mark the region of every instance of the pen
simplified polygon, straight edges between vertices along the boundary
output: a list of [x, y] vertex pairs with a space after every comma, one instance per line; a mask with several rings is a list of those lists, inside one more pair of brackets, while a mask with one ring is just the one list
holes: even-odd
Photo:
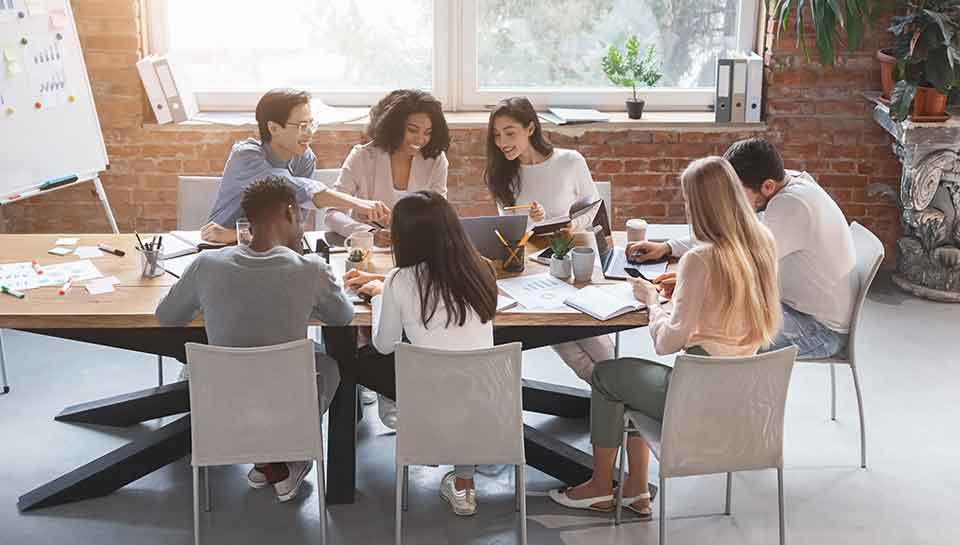
[[497, 229], [494, 229], [494, 233], [505, 247], [510, 248], [509, 244]]
[[140, 238], [139, 234], [135, 231], [135, 235], [140, 246], [140, 249], [143, 250], [145, 249], [144, 245], [141, 238]]
[[161, 235], [158, 237], [156, 249], [159, 250], [160, 250], [162, 246], [162, 242], [163, 236]]
[[73, 285], [73, 283], [72, 279], [68, 278], [67, 280], [60, 289], [59, 291], [59, 295], [66, 295], [66, 293], [70, 290]]
[[103, 243], [98, 243], [98, 248], [101, 250], [115, 255], [121, 257], [125, 255], [124, 251], [118, 249]]
[[41, 275], [45, 273], [43, 270], [40, 266], [38, 261], [34, 260], [31, 263], [31, 265], [37, 275]]
[[5, 286], [0, 286], [0, 292], [5, 294], [10, 295], [19, 299], [23, 299], [25, 296], [25, 294], [19, 291], [14, 290]]

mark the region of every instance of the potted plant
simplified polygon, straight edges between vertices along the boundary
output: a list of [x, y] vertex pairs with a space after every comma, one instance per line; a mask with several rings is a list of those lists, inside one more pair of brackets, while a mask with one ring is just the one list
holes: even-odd
[[894, 36], [893, 55], [897, 60], [897, 68], [901, 77], [891, 93], [891, 117], [900, 120], [905, 119], [913, 106], [913, 119], [925, 121], [944, 121], [949, 117], [945, 112], [947, 93], [960, 85], [960, 7], [955, 0], [919, 0], [909, 3], [906, 15], [893, 17], [889, 29]]
[[633, 98], [626, 101], [626, 107], [629, 119], [641, 119], [645, 101], [639, 99], [637, 95], [637, 86], [652, 87], [663, 77], [660, 71], [661, 64], [656, 57], [656, 49], [652, 44], [646, 49], [646, 53], [641, 58], [639, 40], [635, 34], [626, 41], [623, 54], [616, 45], [611, 44], [606, 54], [601, 60], [601, 66], [608, 79], [615, 85], [633, 88]]
[[775, 35], [778, 39], [784, 26], [788, 25], [792, 12], [796, 28], [797, 45], [801, 47], [809, 60], [810, 55], [803, 40], [806, 13], [811, 13], [816, 47], [820, 64], [831, 67], [834, 63], [839, 43], [843, 37], [849, 51], [855, 51], [862, 45], [866, 26], [888, 0], [847, 0], [843, 2], [836, 0], [765, 0], [766, 11], [774, 24]]
[[345, 272], [354, 269], [360, 269], [365, 259], [366, 255], [363, 249], [359, 248], [354, 248], [349, 252], [345, 267]]
[[550, 246], [553, 253], [550, 264], [550, 272], [554, 277], [565, 280], [569, 278], [572, 273], [572, 260], [569, 253], [573, 245], [573, 238], [568, 236], [558, 236], [551, 240]]

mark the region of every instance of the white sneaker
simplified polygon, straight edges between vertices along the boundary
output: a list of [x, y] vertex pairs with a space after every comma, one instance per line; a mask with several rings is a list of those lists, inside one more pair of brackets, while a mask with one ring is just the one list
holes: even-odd
[[178, 377], [178, 381], [189, 381], [189, 368], [187, 364], [183, 364], [179, 372]]
[[371, 405], [377, 401], [378, 394], [375, 392], [365, 387], [360, 387], [360, 394], [361, 400], [363, 405]]
[[252, 488], [257, 489], [262, 489], [270, 485], [266, 475], [254, 466], [248, 473], [247, 476], [248, 485]]
[[286, 463], [289, 471], [288, 477], [282, 481], [275, 483], [274, 487], [277, 498], [280, 502], [286, 502], [294, 499], [297, 495], [299, 488], [309, 473], [313, 466], [313, 460], [302, 462], [290, 462]]
[[397, 424], [397, 407], [395, 402], [381, 395], [378, 401], [378, 411], [381, 421], [384, 425], [392, 430], [396, 430]]
[[457, 490], [455, 486], [455, 472], [451, 471], [442, 478], [440, 489], [440, 495], [450, 506], [455, 515], [462, 516], [470, 516], [475, 514], [477, 509], [476, 494], [475, 489]]

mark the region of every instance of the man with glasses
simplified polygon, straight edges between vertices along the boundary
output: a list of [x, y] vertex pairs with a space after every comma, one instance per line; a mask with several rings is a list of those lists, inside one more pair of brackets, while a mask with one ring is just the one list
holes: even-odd
[[226, 163], [218, 194], [207, 224], [201, 228], [202, 238], [207, 241], [231, 243], [236, 241], [235, 221], [242, 216], [241, 201], [244, 190], [254, 182], [268, 176], [279, 176], [293, 187], [299, 206], [307, 208], [333, 207], [353, 210], [360, 216], [376, 221], [385, 221], [390, 211], [382, 202], [361, 199], [327, 188], [312, 178], [316, 165], [316, 158], [309, 145], [318, 126], [312, 117], [309, 92], [291, 89], [275, 89], [266, 93], [257, 104], [255, 117], [258, 124], [260, 139], [251, 138], [235, 144]]

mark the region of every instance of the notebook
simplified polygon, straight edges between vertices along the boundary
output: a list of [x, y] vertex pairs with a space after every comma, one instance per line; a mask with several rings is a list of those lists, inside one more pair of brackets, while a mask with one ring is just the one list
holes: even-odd
[[618, 316], [646, 308], [645, 304], [636, 300], [633, 294], [632, 287], [629, 283], [623, 282], [605, 286], [588, 286], [581, 289], [564, 301], [566, 305], [591, 316], [601, 321], [605, 321]]

